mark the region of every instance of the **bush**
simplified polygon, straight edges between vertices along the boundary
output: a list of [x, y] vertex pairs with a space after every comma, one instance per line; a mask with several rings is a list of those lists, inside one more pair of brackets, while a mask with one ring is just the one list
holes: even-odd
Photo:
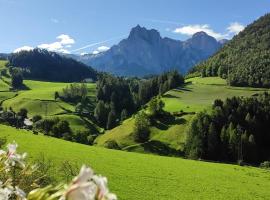
[[42, 119], [42, 116], [40, 115], [34, 115], [32, 118], [33, 123], [34, 123]]
[[261, 166], [259, 167], [263, 168], [270, 169], [270, 161], [265, 161], [259, 165]]
[[119, 149], [121, 149], [118, 144], [115, 140], [108, 140], [108, 142], [107, 140], [103, 146], [106, 148], [111, 149], [121, 150]]
[[135, 120], [134, 131], [133, 131], [135, 136], [135, 140], [138, 142], [144, 142], [148, 141], [150, 133], [149, 127], [150, 125], [149, 117], [147, 115], [143, 110], [142, 112], [140, 112], [136, 115]]

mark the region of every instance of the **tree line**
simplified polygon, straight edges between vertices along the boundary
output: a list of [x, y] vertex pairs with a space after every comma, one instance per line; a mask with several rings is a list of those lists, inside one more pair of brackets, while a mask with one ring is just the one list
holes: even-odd
[[207, 60], [199, 64], [192, 69], [189, 76], [193, 76], [191, 74], [197, 75], [201, 75], [202, 77], [215, 76], [219, 76], [222, 78], [227, 79], [228, 85], [239, 86], [264, 87], [270, 87], [270, 18], [270, 14], [266, 14], [266, 15], [260, 18], [253, 23], [249, 25], [241, 32], [237, 35], [229, 42], [217, 53], [213, 56]]
[[97, 72], [90, 67], [89, 67], [84, 64], [69, 58], [59, 55], [54, 52], [50, 52], [46, 50], [37, 48], [30, 51], [19, 51], [21, 52], [11, 54], [8, 58], [9, 62], [8, 66], [19, 67], [22, 71], [24, 77], [28, 79], [61, 82], [76, 82], [81, 81], [85, 79], [89, 79], [96, 80], [97, 78]]
[[129, 116], [136, 112], [140, 108], [148, 102], [151, 98], [160, 94], [161, 95], [169, 90], [177, 87], [184, 83], [183, 77], [176, 71], [170, 71], [157, 76], [147, 79], [146, 79], [115, 77], [107, 74], [103, 74], [99, 79], [97, 83], [97, 104], [95, 108], [94, 115], [98, 123], [103, 127], [107, 129], [110, 129], [114, 127]]
[[191, 122], [187, 131], [187, 139], [185, 148], [185, 152], [188, 158], [203, 159], [231, 162], [242, 161], [254, 164], [260, 163], [270, 158], [270, 93], [265, 93], [248, 98], [234, 97], [223, 101], [219, 100], [215, 100], [214, 104], [210, 112], [204, 112], [198, 113], [196, 117]]

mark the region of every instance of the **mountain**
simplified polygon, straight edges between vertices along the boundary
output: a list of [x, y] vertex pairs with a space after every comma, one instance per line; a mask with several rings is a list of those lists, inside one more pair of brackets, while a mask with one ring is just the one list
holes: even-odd
[[36, 48], [36, 49], [29, 51], [21, 51], [17, 53], [14, 53], [9, 56], [9, 66], [20, 67], [23, 71], [25, 79], [26, 78], [37, 80], [41, 80], [61, 82], [74, 82], [81, 81], [84, 79], [88, 79], [97, 80], [97, 72], [90, 67], [86, 66], [86, 65], [73, 59], [58, 55], [57, 53], [46, 51], [48, 50], [40, 49]]
[[219, 49], [222, 47], [223, 43], [210, 36], [203, 32], [199, 32], [193, 35], [194, 36], [186, 41], [175, 40], [166, 37], [162, 38], [157, 30], [153, 29], [149, 30], [138, 25], [132, 29], [128, 37], [120, 42], [120, 43], [111, 47], [108, 51], [97, 54], [88, 54], [76, 57], [75, 58], [84, 63], [93, 67], [98, 70], [112, 73], [117, 75], [132, 76], [141, 76], [151, 74], [156, 74], [173, 69], [176, 69], [185, 74], [192, 66], [214, 54]]
[[264, 87], [270, 87], [270, 14], [266, 14], [246, 27], [244, 30], [237, 35], [230, 41], [217, 53], [212, 57], [196, 66], [191, 71], [191, 73], [195, 73], [195, 75], [210, 76], [219, 76], [227, 79], [227, 81], [230, 85], [241, 86]]
[[10, 54], [4, 53], [0, 53], [0, 59], [7, 60], [9, 55]]

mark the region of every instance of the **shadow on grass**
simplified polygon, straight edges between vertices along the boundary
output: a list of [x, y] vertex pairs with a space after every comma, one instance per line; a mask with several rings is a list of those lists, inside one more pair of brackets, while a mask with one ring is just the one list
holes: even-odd
[[99, 135], [100, 133], [98, 129], [91, 123], [83, 117], [80, 117], [84, 122], [88, 129], [91, 133], [91, 135]]
[[164, 94], [163, 97], [168, 98], [180, 98], [176, 96], [171, 94]]
[[161, 116], [151, 120], [151, 124], [157, 128], [161, 130], [167, 130], [170, 126], [174, 125], [178, 125], [186, 123], [186, 119], [182, 118], [175, 117], [172, 115], [168, 113], [165, 114], [167, 115], [161, 115]]
[[152, 141], [147, 142], [143, 144], [141, 144], [144, 149], [145, 152], [148, 152], [160, 155], [167, 156], [182, 156], [184, 155], [183, 152], [170, 147], [166, 144], [159, 141], [152, 140]]

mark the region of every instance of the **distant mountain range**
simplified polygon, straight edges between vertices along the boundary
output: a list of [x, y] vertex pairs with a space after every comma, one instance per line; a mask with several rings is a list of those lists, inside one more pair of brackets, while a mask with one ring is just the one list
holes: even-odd
[[183, 73], [185, 73], [193, 66], [209, 57], [219, 50], [228, 40], [223, 40], [219, 41], [203, 32], [199, 32], [195, 34], [189, 39], [185, 41], [174, 40], [166, 37], [162, 38], [157, 30], [153, 29], [149, 30], [138, 25], [132, 29], [128, 37], [117, 44], [111, 47], [108, 51], [97, 54], [87, 54], [80, 56], [73, 55], [72, 57], [94, 68], [99, 71], [105, 71], [116, 75], [127, 76], [142, 76], [152, 74], [158, 74], [172, 69], [176, 69]]

